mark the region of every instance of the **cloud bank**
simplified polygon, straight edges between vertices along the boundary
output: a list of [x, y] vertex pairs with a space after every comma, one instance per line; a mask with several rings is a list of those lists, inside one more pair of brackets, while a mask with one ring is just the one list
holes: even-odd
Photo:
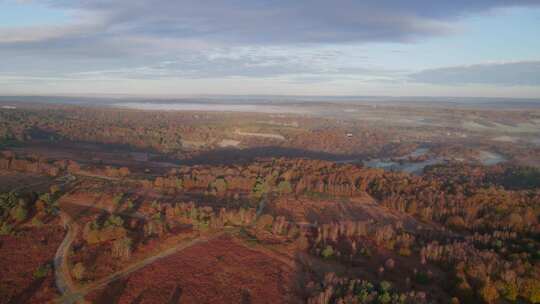
[[243, 45], [247, 44], [276, 45], [311, 43], [361, 43], [382, 41], [391, 42], [406, 42], [428, 36], [447, 34], [452, 31], [452, 22], [461, 17], [502, 7], [540, 5], [539, 0], [504, 0], [446, 1], [412, 0], [407, 1], [373, 0], [358, 1], [354, 0], [302, 0], [298, 1], [278, 0], [235, 0], [231, 1], [209, 0], [117, 0], [113, 1], [95, 0], [78, 1], [58, 0], [36, 0], [29, 3], [38, 2], [54, 8], [73, 12], [73, 22], [69, 25], [45, 27], [0, 29], [0, 44], [29, 49], [48, 49], [61, 48], [66, 45], [84, 47], [91, 43], [95, 45], [111, 45], [110, 40], [121, 38], [124, 43], [115, 47], [129, 49], [141, 44], [151, 47], [153, 42], [177, 41], [177, 47], [197, 41], [202, 45], [211, 44]]
[[492, 63], [464, 66], [448, 67], [426, 70], [410, 75], [411, 79], [416, 82], [441, 85], [489, 84], [487, 85], [514, 86], [536, 86], [540, 85], [540, 61], [525, 61], [523, 62]]
[[337, 80], [391, 84], [412, 82], [427, 84], [457, 85], [466, 83], [504, 85], [538, 85], [538, 62], [522, 62], [432, 69], [410, 74], [387, 66], [367, 63], [350, 48], [382, 42], [400, 44], [453, 34], [464, 17], [510, 7], [540, 7], [539, 0], [467, 0], [444, 1], [422, 0], [300, 0], [296, 1], [284, 0], [84, 0], [4, 0], [21, 5], [38, 5], [64, 12], [71, 18], [60, 23], [33, 26], [0, 26], [0, 57], [4, 59], [0, 69], [0, 75], [5, 79], [52, 81], [56, 83], [66, 80], [103, 80], [118, 81], [124, 79], [138, 80], [228, 78], [289, 78], [290, 82], [303, 83], [331, 81]]

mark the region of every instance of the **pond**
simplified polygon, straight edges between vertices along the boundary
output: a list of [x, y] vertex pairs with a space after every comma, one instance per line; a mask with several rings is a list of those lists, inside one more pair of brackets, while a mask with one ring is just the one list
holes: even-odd
[[[424, 148], [419, 148], [409, 154], [398, 158], [394, 158], [394, 160], [388, 159], [371, 159], [363, 162], [364, 166], [372, 168], [379, 168], [390, 171], [400, 171], [415, 174], [421, 174], [425, 167], [448, 162], [448, 159], [440, 157], [432, 158], [417, 162], [413, 162], [408, 159], [412, 158], [416, 158], [428, 153], [430, 149]], [[477, 161], [486, 166], [496, 165], [507, 160], [507, 158], [498, 153], [489, 151], [481, 150], [476, 158]]]

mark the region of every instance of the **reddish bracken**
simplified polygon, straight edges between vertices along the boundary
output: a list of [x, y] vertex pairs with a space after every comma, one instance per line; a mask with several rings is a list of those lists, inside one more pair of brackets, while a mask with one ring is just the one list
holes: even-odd
[[110, 284], [106, 291], [96, 292], [88, 296], [88, 300], [99, 302], [100, 299], [118, 299], [118, 303], [168, 303], [173, 299], [179, 300], [179, 303], [245, 303], [274, 303], [289, 303], [302, 302], [296, 298], [295, 290], [294, 269], [266, 255], [232, 241], [230, 236], [224, 236], [206, 243], [200, 244], [168, 257], [162, 259], [132, 274], [122, 282]]

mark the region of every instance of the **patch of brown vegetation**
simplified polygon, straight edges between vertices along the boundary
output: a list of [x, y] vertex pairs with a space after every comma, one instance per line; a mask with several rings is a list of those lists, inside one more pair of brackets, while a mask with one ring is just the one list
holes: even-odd
[[[55, 253], [64, 236], [64, 231], [61, 226], [53, 225], [49, 225], [44, 227], [27, 229], [20, 232], [17, 236], [9, 235], [0, 237], [0, 282], [0, 303], [43, 303], [53, 300], [57, 295], [54, 279], [54, 272], [52, 264]], [[50, 269], [45, 277], [34, 276], [34, 274], [39, 267], [47, 264], [51, 265]]]
[[300, 302], [294, 291], [294, 270], [262, 253], [250, 249], [232, 240], [230, 236], [224, 236], [205, 244], [198, 245], [158, 261], [130, 275], [122, 284], [118, 283], [113, 294], [107, 294], [107, 290], [113, 288], [112, 284], [104, 291], [90, 295], [89, 300], [95, 301], [101, 298], [117, 298], [119, 303], [167, 303], [171, 301], [179, 301], [183, 303], [291, 303]]

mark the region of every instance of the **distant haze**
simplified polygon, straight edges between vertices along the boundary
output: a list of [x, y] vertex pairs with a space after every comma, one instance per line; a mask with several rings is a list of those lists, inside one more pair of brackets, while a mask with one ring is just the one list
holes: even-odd
[[[123, 108], [130, 109], [166, 111], [170, 110], [177, 111], [217, 111], [269, 113], [312, 114], [319, 112], [315, 107], [320, 106], [325, 109], [332, 109], [337, 104], [344, 106], [349, 105], [356, 106], [360, 105], [369, 106], [383, 105], [443, 107], [500, 109], [507, 108], [525, 108], [536, 109], [540, 108], [540, 98], [496, 98], [474, 97], [402, 97], [380, 96], [295, 96], [273, 95], [231, 95], [168, 97], [139, 97], [122, 95], [108, 96], [24, 96], [0, 96], [0, 105], [11, 106], [21, 104], [43, 104], [74, 105]], [[340, 107], [337, 111], [344, 111]]]

